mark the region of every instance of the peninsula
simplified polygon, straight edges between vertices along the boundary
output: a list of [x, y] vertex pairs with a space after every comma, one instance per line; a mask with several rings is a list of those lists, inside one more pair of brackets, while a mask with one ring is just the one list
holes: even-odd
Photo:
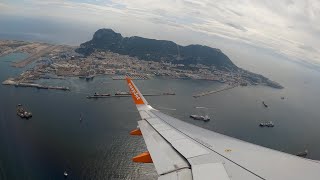
[[135, 76], [143, 77], [143, 79], [150, 78], [157, 76], [162, 76], [179, 79], [191, 79], [217, 81], [233, 86], [262, 85], [269, 86], [275, 88], [283, 88], [281, 85], [261, 75], [250, 72], [236, 66], [221, 50], [213, 48], [207, 46], [197, 45], [182, 46], [170, 41], [150, 39], [139, 37], [124, 37], [110, 29], [100, 29], [94, 33], [92, 40], [81, 44], [79, 48], [65, 45], [54, 45], [43, 43], [34, 42], [12, 41], [5, 40], [0, 42], [0, 57], [15, 52], [24, 52], [29, 54], [29, 57], [22, 61], [17, 63], [11, 63], [15, 68], [21, 68], [33, 63], [33, 66], [25, 71], [17, 77], [12, 77], [3, 83], [9, 85], [17, 85], [22, 84], [25, 86], [29, 84], [36, 84], [38, 79], [42, 79], [74, 77], [87, 78], [91, 79], [98, 75]]

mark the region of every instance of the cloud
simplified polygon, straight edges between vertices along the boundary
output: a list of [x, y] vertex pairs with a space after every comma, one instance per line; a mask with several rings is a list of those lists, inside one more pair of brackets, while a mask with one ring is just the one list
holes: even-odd
[[[71, 0], [67, 1], [57, 0], [27, 0], [23, 2], [12, 2], [0, 3], [0, 10], [3, 9], [13, 8], [15, 10], [0, 12], [0, 13], [25, 15], [32, 16], [42, 16], [74, 21], [91, 24], [100, 24], [103, 26], [118, 27], [127, 34], [132, 34], [136, 33], [156, 38], [164, 38], [186, 43], [206, 43], [211, 45], [205, 38], [197, 40], [191, 36], [186, 37], [183, 39], [180, 34], [193, 32], [195, 37], [202, 36], [208, 38], [218, 37], [270, 50], [288, 57], [320, 64], [320, 23], [319, 19], [320, 15], [320, 1], [316, 0], [287, 0], [283, 1], [275, 0], [232, 0], [228, 1], [222, 0], [174, 0], [99, 0], [95, 1], [85, 0]], [[165, 35], [159, 35], [162, 33], [168, 33]], [[176, 33], [175, 37], [172, 33]]]
[[230, 26], [234, 28], [245, 32], [246, 31], [248, 30], [243, 27], [239, 25], [231, 23], [225, 23], [225, 24]]

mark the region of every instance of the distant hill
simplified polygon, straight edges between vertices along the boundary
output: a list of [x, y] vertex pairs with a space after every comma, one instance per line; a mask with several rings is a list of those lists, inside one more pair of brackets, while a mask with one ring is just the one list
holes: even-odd
[[208, 46], [196, 45], [181, 46], [171, 41], [150, 39], [135, 36], [131, 37], [124, 37], [119, 33], [114, 32], [112, 29], [100, 29], [94, 33], [92, 40], [91, 40], [80, 45], [80, 48], [76, 49], [76, 52], [80, 53], [87, 56], [94, 52], [96, 50], [110, 51], [116, 53], [136, 57], [143, 60], [152, 61], [162, 61], [183, 64], [187, 65], [190, 64], [202, 64], [211, 66], [212, 65], [219, 69], [227, 69], [229, 70], [238, 68], [221, 50], [209, 47]]

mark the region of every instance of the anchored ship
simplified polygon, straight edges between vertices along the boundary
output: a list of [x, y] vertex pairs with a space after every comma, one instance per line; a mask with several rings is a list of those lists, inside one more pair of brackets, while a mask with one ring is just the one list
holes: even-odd
[[191, 118], [195, 120], [209, 121], [210, 119], [210, 118], [207, 114], [206, 116], [194, 115], [190, 115], [190, 119]]

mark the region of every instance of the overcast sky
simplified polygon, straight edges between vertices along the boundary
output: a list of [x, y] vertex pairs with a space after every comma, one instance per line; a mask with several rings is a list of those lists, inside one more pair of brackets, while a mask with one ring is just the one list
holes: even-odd
[[194, 43], [207, 45], [219, 48], [231, 49], [236, 45], [240, 45], [262, 49], [283, 55], [291, 59], [304, 61], [315, 64], [320, 64], [320, 0], [314, 0], [203, 0], [68, 0], [64, 1], [60, 0], [2, 0], [0, 3], [0, 16], [3, 15], [21, 17], [40, 17], [58, 21], [71, 22], [90, 27], [107, 27], [112, 28], [126, 36], [137, 35], [152, 38], [173, 40], [183, 45]]

